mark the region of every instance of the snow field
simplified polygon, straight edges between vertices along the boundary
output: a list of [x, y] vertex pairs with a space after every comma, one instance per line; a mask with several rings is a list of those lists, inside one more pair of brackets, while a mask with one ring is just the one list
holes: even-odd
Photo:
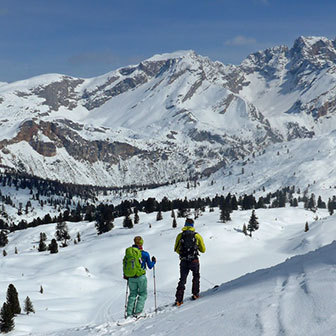
[[[22, 303], [27, 294], [32, 300], [36, 313], [28, 316], [22, 315], [16, 317], [14, 335], [46, 335], [52, 332], [56, 335], [65, 335], [72, 332], [81, 334], [86, 327], [94, 334], [100, 335], [109, 334], [112, 329], [117, 333], [122, 331], [114, 330], [116, 321], [122, 318], [125, 300], [126, 282], [122, 278], [122, 268], [121, 263], [125, 248], [131, 245], [134, 236], [141, 235], [144, 239], [144, 247], [151, 255], [155, 255], [158, 261], [156, 268], [157, 296], [159, 306], [172, 304], [179, 275], [178, 257], [173, 251], [174, 241], [185, 220], [178, 218], [178, 228], [173, 230], [170, 212], [166, 212], [162, 221], [156, 222], [156, 213], [148, 214], [140, 213], [140, 223], [133, 229], [122, 229], [122, 218], [116, 219], [114, 229], [108, 233], [97, 236], [93, 222], [68, 223], [70, 234], [74, 238], [79, 231], [83, 240], [75, 246], [72, 241], [69, 247], [59, 249], [59, 254], [51, 255], [47, 252], [38, 252], [33, 246], [37, 247], [40, 232], [46, 232], [49, 241], [53, 236], [56, 224], [50, 224], [10, 234], [6, 257], [1, 257], [0, 291], [0, 301], [4, 302], [7, 286], [12, 282], [17, 289]], [[277, 209], [261, 209], [256, 211], [261, 227], [251, 238], [244, 236], [241, 232], [242, 225], [248, 221], [252, 211], [237, 211], [232, 214], [232, 222], [220, 224], [218, 208], [214, 213], [206, 212], [196, 220], [195, 229], [203, 236], [207, 249], [206, 253], [201, 255], [201, 291], [206, 291], [216, 284], [225, 283], [258, 269], [272, 266], [283, 261], [287, 258], [330, 243], [333, 238], [333, 216], [319, 221], [312, 221], [316, 214], [299, 208], [281, 208]], [[210, 291], [203, 294], [204, 298], [194, 303], [186, 303], [179, 312], [195, 316], [205, 328], [211, 326], [204, 317], [198, 316], [197, 309], [204, 314], [204, 307], [206, 300], [210, 301], [208, 305], [221, 307], [219, 301], [229, 302], [234, 300], [234, 294], [225, 289], [225, 298], [220, 299]], [[148, 298], [145, 308], [146, 312], [153, 312], [154, 306], [152, 271], [147, 271], [148, 285]], [[166, 324], [178, 313], [171, 309], [171, 317], [158, 314], [158, 319], [167, 319]], [[306, 219], [310, 222], [311, 229], [306, 233], [303, 232]], [[189, 297], [191, 290], [191, 281], [190, 276], [185, 294]], [[237, 314], [240, 308], [233, 310], [233, 303], [229, 303], [225, 309], [229, 309]], [[152, 318], [139, 323], [150, 323], [155, 325], [156, 318]], [[320, 217], [327, 217], [327, 210], [317, 212]], [[173, 334], [174, 329], [164, 330], [162, 334]], [[234, 326], [234, 319], [230, 322], [233, 330], [240, 325]], [[42, 284], [44, 291], [43, 295], [38, 292]], [[16, 246], [20, 254], [13, 254]], [[128, 333], [133, 327], [124, 327]], [[241, 283], [237, 280], [239, 285], [235, 291], [239, 290]]]

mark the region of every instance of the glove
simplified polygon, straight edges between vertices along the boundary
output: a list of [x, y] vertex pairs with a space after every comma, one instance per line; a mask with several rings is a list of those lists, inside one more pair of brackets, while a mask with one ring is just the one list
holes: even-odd
[[151, 261], [152, 259], [152, 262], [156, 263], [156, 259], [153, 255]]

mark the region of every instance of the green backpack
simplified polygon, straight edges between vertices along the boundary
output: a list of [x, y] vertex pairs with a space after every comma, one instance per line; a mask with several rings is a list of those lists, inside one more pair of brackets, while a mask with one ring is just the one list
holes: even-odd
[[125, 254], [123, 261], [123, 273], [126, 278], [138, 277], [144, 274], [145, 274], [145, 270], [141, 267], [142, 257], [141, 251], [137, 248], [133, 247], [130, 247], [126, 249]]

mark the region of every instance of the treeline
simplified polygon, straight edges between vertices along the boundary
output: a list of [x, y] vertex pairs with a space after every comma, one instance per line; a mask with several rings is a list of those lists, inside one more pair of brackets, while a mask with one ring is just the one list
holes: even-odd
[[[219, 207], [222, 209], [235, 210], [239, 209], [246, 210], [264, 208], [270, 208], [285, 207], [287, 202], [294, 207], [298, 206], [298, 202], [303, 202], [306, 209], [327, 208], [331, 215], [336, 208], [336, 196], [334, 196], [326, 202], [322, 200], [321, 196], [317, 197], [313, 194], [308, 195], [307, 191], [301, 192], [300, 188], [294, 186], [290, 186], [268, 193], [264, 196], [257, 198], [252, 194], [248, 195], [242, 195], [237, 198], [236, 195], [229, 194], [212, 197], [199, 198], [190, 200], [186, 198], [170, 200], [166, 197], [161, 200], [152, 197], [139, 201], [135, 199], [123, 201], [117, 205], [100, 203], [102, 204], [97, 205], [88, 201], [84, 205], [79, 202], [75, 203], [68, 199], [64, 203], [66, 210], [53, 217], [48, 213], [42, 218], [38, 217], [29, 222], [22, 220], [16, 224], [9, 225], [0, 219], [0, 230], [5, 230], [14, 231], [51, 223], [58, 223], [63, 221], [76, 222], [84, 220], [91, 221], [95, 221], [102, 224], [107, 229], [111, 229], [114, 218], [121, 217], [125, 217], [135, 213], [142, 212], [148, 213], [157, 212], [163, 212], [173, 210], [177, 210], [177, 217], [184, 217], [189, 209], [202, 209], [206, 207], [214, 208]], [[58, 204], [56, 200], [49, 199], [46, 203], [56, 206]]]
[[91, 199], [95, 197], [94, 187], [84, 185], [80, 185], [68, 183], [62, 183], [58, 181], [46, 179], [30, 175], [24, 174], [20, 174], [8, 172], [0, 173], [0, 185], [3, 187], [13, 187], [17, 190], [22, 189], [29, 189], [31, 193], [35, 192], [37, 195], [42, 196], [50, 197], [51, 196], [61, 196], [70, 199], [77, 196], [85, 200]]
[[[107, 194], [110, 191], [116, 193], [135, 193], [142, 190], [153, 189], [185, 181], [186, 180], [173, 180], [169, 182], [162, 183], [140, 184], [133, 184], [119, 187], [115, 186], [99, 186], [69, 183], [65, 183], [55, 180], [45, 179], [24, 173], [19, 173], [8, 170], [3, 171], [5, 172], [0, 172], [0, 186], [7, 186], [11, 187], [14, 186], [16, 190], [25, 189], [35, 190], [39, 195], [49, 197], [52, 195], [65, 197], [70, 199], [74, 197], [80, 198], [84, 200], [95, 199], [99, 193]], [[195, 183], [196, 179], [192, 179]]]

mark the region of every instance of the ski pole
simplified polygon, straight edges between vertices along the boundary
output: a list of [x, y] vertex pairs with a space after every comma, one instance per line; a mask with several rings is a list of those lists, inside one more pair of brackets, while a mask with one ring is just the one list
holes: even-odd
[[206, 281], [210, 284], [216, 287], [217, 287], [219, 286], [215, 284], [210, 281], [202, 276], [200, 276], [200, 278]]
[[127, 316], [127, 311], [128, 295], [128, 280], [127, 278], [126, 288], [126, 292], [125, 305], [124, 317], [126, 320]]
[[157, 313], [157, 307], [156, 292], [156, 283], [155, 270], [155, 266], [153, 266], [153, 274], [154, 290], [154, 297], [155, 309], [155, 313]]

